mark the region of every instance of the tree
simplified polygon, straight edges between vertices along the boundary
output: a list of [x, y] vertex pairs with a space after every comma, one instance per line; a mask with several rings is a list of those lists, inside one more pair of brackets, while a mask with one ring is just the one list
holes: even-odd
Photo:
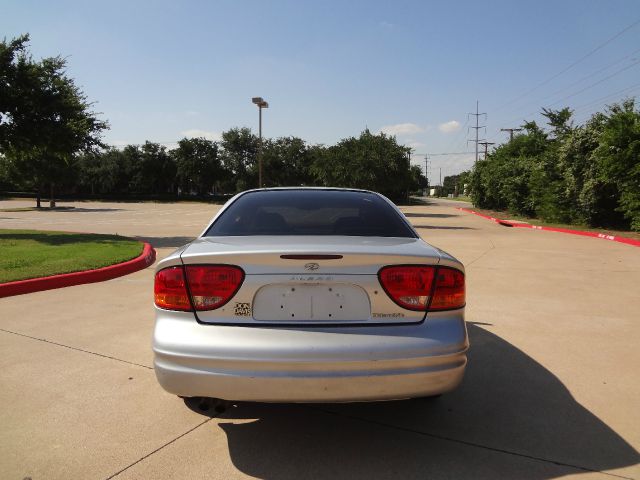
[[76, 166], [78, 173], [78, 179], [80, 188], [92, 194], [101, 193], [99, 194], [112, 193], [116, 191], [121, 173], [121, 152], [112, 148], [102, 152], [90, 153], [78, 156], [76, 162]]
[[562, 177], [561, 188], [557, 190], [558, 197], [556, 201], [561, 205], [566, 217], [565, 221], [572, 223], [587, 224], [593, 226], [615, 226], [624, 224], [623, 216], [615, 210], [618, 204], [619, 193], [615, 182], [605, 178], [599, 173], [600, 167], [593, 153], [598, 147], [606, 119], [605, 115], [601, 113], [595, 113], [584, 125], [574, 129], [571, 134], [566, 136], [557, 151], [557, 160], [558, 168]]
[[225, 169], [230, 173], [228, 182], [225, 186], [225, 189], [233, 191], [240, 191], [257, 187], [258, 179], [257, 168], [258, 138], [252, 134], [250, 128], [234, 128], [222, 133], [222, 138], [220, 145], [222, 148], [221, 159]]
[[203, 195], [211, 192], [215, 183], [223, 178], [224, 173], [218, 153], [218, 146], [215, 142], [202, 138], [194, 138], [190, 139], [184, 138], [178, 142], [178, 147], [170, 152], [176, 163], [176, 179], [181, 190], [199, 195]]
[[100, 133], [108, 127], [107, 123], [98, 119], [86, 97], [66, 73], [66, 61], [60, 57], [45, 58], [37, 63], [27, 52], [28, 34], [9, 41], [0, 41], [0, 151], [5, 170], [11, 179], [24, 188], [35, 188], [37, 192], [37, 206], [40, 207], [40, 196], [44, 187], [48, 185], [50, 189], [50, 206], [54, 207], [54, 187], [65, 183], [73, 171], [73, 155], [79, 152], [89, 152], [101, 146]]
[[342, 140], [338, 144], [319, 151], [320, 155], [314, 160], [311, 170], [322, 185], [369, 189], [382, 193], [393, 198], [406, 198], [411, 184], [411, 176], [409, 160], [409, 149], [398, 144], [395, 138], [381, 133], [375, 136], [367, 128], [358, 138], [352, 137]]
[[163, 194], [170, 193], [175, 191], [176, 165], [174, 160], [171, 155], [167, 152], [165, 147], [157, 143], [146, 141], [144, 145], [140, 148], [140, 168], [138, 180], [138, 187], [142, 192], [156, 194]]
[[410, 168], [410, 181], [409, 190], [413, 192], [420, 191], [429, 187], [428, 179], [423, 175], [422, 170], [419, 166], [413, 164]]
[[443, 180], [443, 195], [450, 195], [448, 194], [457, 195], [464, 194], [465, 187], [464, 186], [468, 181], [469, 175], [470, 173], [466, 171], [456, 175], [445, 176]]
[[478, 207], [499, 210], [508, 210], [514, 213], [530, 216], [534, 215], [539, 201], [539, 192], [534, 190], [540, 185], [540, 176], [544, 170], [543, 165], [548, 146], [547, 134], [534, 122], [528, 122], [523, 125], [525, 133], [517, 136], [511, 141], [496, 148], [487, 159], [478, 161], [473, 169], [470, 180], [471, 194], [474, 202]]
[[542, 115], [548, 119], [548, 124], [551, 128], [555, 138], [559, 138], [571, 132], [573, 128], [571, 118], [573, 114], [573, 111], [566, 107], [560, 110], [555, 110], [544, 108], [542, 110]]
[[458, 195], [468, 195], [469, 186], [471, 177], [471, 170], [461, 172], [458, 176]]
[[620, 194], [618, 210], [628, 219], [633, 230], [640, 231], [640, 113], [635, 108], [635, 100], [629, 99], [620, 104], [615, 104], [610, 107], [604, 123], [598, 147], [594, 150], [594, 154], [599, 167], [600, 179], [609, 182], [614, 182]]
[[471, 193], [475, 205], [482, 207], [509, 211], [518, 214], [538, 217], [550, 222], [587, 224], [591, 226], [620, 227], [640, 230], [640, 112], [636, 109], [634, 99], [607, 107], [607, 112], [596, 113], [583, 125], [574, 127], [571, 120], [572, 112], [567, 108], [555, 111], [544, 109], [542, 114], [548, 119], [549, 131], [545, 132], [533, 122], [525, 123], [525, 133], [498, 147], [487, 160], [476, 163], [471, 176]]
[[263, 182], [267, 187], [276, 186], [292, 186], [309, 185], [314, 183], [314, 178], [310, 171], [310, 166], [314, 157], [306, 144], [302, 139], [295, 137], [282, 137], [274, 140], [267, 140], [263, 141]]

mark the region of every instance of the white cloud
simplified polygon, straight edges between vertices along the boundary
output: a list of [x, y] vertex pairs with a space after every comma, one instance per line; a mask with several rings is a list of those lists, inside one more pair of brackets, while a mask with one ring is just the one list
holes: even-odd
[[426, 146], [424, 143], [415, 141], [412, 141], [408, 143], [407, 146], [413, 149], [420, 149]]
[[217, 141], [221, 139], [221, 134], [217, 132], [207, 131], [202, 130], [198, 129], [191, 129], [184, 131], [180, 132], [182, 137], [191, 138], [203, 138], [214, 141]]
[[459, 122], [455, 120], [451, 120], [451, 121], [446, 122], [439, 125], [438, 128], [441, 132], [446, 133], [444, 134], [452, 133], [459, 130], [461, 126]]
[[184, 113], [188, 116], [196, 116], [200, 115], [200, 112], [198, 111], [193, 110], [189, 110]]
[[380, 129], [380, 132], [390, 135], [397, 135], [404, 136], [422, 132], [423, 128], [413, 123], [403, 123], [399, 124], [384, 126]]

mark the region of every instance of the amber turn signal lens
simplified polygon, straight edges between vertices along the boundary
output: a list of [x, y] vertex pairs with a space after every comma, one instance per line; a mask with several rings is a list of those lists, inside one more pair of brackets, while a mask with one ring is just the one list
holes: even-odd
[[192, 309], [187, 292], [183, 268], [180, 265], [175, 267], [171, 267], [158, 271], [155, 276], [154, 289], [155, 305], [163, 309], [185, 311], [191, 311]]

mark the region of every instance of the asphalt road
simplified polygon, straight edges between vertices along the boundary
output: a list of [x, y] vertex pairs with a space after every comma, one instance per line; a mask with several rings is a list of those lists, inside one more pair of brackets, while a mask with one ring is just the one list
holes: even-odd
[[[526, 229], [507, 228], [456, 210], [457, 202], [435, 201], [429, 205], [402, 208], [426, 240], [462, 259], [467, 269], [469, 330], [472, 346], [467, 374], [460, 389], [439, 399], [365, 404], [323, 405], [238, 404], [219, 414], [169, 395], [157, 385], [152, 368], [152, 268], [111, 281], [0, 299], [0, 477], [4, 479], [181, 479], [258, 477], [266, 479], [453, 478], [639, 478], [640, 442], [640, 248], [594, 239]], [[142, 203], [76, 203], [74, 210], [49, 212], [0, 212], [0, 228], [27, 228], [121, 234], [145, 238], [158, 249], [158, 259], [198, 234], [219, 207], [200, 203], [166, 204]], [[31, 202], [2, 201], [0, 209], [27, 205]]]

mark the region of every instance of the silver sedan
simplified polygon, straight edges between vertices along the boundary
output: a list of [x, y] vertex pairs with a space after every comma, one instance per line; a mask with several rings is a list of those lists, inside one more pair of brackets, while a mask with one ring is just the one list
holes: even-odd
[[154, 284], [156, 321], [153, 342], [157, 380], [166, 391], [184, 397], [210, 397], [228, 400], [272, 402], [340, 402], [386, 400], [437, 395], [454, 389], [462, 380], [467, 360], [468, 339], [464, 320], [465, 278], [463, 265], [452, 256], [424, 242], [396, 206], [380, 194], [361, 190], [318, 188], [281, 188], [246, 191], [234, 197], [220, 210], [199, 238], [168, 256], [158, 264]]

